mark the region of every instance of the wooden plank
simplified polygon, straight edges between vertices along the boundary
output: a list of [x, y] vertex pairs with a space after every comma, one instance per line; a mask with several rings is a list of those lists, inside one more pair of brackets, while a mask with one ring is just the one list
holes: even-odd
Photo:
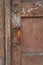
[[5, 65], [11, 65], [11, 9], [10, 0], [5, 0], [5, 57], [6, 61], [5, 59]]

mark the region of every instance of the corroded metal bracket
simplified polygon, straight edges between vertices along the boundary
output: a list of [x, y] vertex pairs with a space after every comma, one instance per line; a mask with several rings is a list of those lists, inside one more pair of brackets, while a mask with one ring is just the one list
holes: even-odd
[[19, 45], [20, 45], [20, 38], [21, 34], [20, 36], [21, 32], [21, 6], [20, 2], [14, 2], [13, 7], [12, 11], [13, 10], [14, 22], [14, 26], [13, 30], [15, 35], [15, 38], [16, 40], [14, 44]]
[[21, 45], [20, 39], [21, 35], [21, 31], [20, 27], [16, 27], [15, 29], [14, 27], [14, 34], [17, 36], [15, 37], [16, 39], [15, 45]]

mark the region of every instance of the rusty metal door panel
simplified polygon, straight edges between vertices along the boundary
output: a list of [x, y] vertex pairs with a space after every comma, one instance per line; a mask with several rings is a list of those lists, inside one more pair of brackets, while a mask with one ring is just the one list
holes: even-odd
[[[36, 2], [37, 0], [33, 0], [32, 2], [31, 0], [23, 0], [24, 2], [22, 3], [21, 7], [22, 7], [22, 14], [21, 15], [22, 18], [21, 18], [21, 30], [22, 30], [22, 34], [21, 35], [22, 35], [22, 42], [21, 42], [22, 45], [21, 46], [22, 48], [21, 49], [22, 58], [21, 58], [22, 60], [21, 60], [21, 63], [22, 65], [43, 65], [43, 3], [38, 3], [38, 2]], [[38, 1], [39, 1], [39, 0]]]
[[[3, 41], [2, 40], [4, 40], [3, 36], [4, 37], [4, 33], [3, 32], [5, 32], [5, 59], [4, 60], [5, 60], [5, 65], [43, 65], [43, 3], [42, 3], [42, 0], [41, 0], [41, 3], [39, 3], [37, 4], [37, 2], [36, 2], [37, 0], [34, 1], [34, 0], [33, 1], [34, 3], [31, 2], [28, 2], [32, 0], [27, 0], [27, 3], [26, 0], [22, 0], [22, 1], [21, 0], [5, 0], [5, 31], [4, 30], [3, 28], [4, 28], [4, 27], [3, 28], [1, 28], [0, 34], [2, 36], [2, 39], [0, 39], [1, 40], [1, 45], [3, 45]], [[2, 56], [0, 56], [3, 59], [4, 56], [3, 55], [4, 55], [4, 52], [1, 53]], [[3, 20], [4, 18], [3, 18], [4, 16], [3, 17], [1, 17], [1, 21], [3, 22]], [[4, 51], [4, 47], [3, 50], [2, 49], [0, 51], [2, 50], [2, 51]], [[40, 0], [38, 0], [39, 2]], [[3, 13], [1, 15], [3, 15]], [[2, 33], [1, 31], [3, 31]], [[1, 26], [1, 23], [0, 23]], [[2, 10], [1, 10], [2, 11]], [[3, 30], [2, 29], [3, 29]], [[3, 34], [3, 35], [2, 34]]]
[[22, 21], [22, 39], [23, 39], [22, 43], [23, 47], [22, 45], [22, 51], [27, 52], [43, 52], [43, 18], [23, 18]]
[[[22, 15], [20, 16], [25, 17], [38, 17], [38, 16], [42, 17], [43, 15], [43, 3], [39, 2], [41, 3], [35, 2], [36, 3], [32, 2], [34, 3], [29, 2], [25, 2], [21, 4], [22, 9], [21, 13], [22, 11]], [[38, 3], [38, 4], [37, 5], [37, 3]]]
[[4, 65], [4, 0], [0, 0], [0, 65]]
[[22, 65], [43, 65], [43, 56], [24, 56], [23, 54], [22, 59]]

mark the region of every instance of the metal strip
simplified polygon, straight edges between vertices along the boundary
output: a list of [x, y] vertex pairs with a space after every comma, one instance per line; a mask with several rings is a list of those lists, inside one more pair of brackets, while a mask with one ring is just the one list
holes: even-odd
[[23, 0], [20, 1], [23, 2], [31, 2], [31, 3], [35, 2], [33, 3], [38, 2], [43, 2], [43, 0], [39, 0], [35, 1], [37, 0], [31, 1], [27, 0], [29, 1]]
[[[21, 28], [21, 11], [20, 10], [21, 9], [21, 2], [20, 2], [21, 0], [12, 0], [12, 31], [14, 31], [14, 32], [12, 32], [12, 34], [15, 34], [14, 36], [12, 36], [12, 39], [13, 41], [12, 41], [12, 49], [13, 51], [12, 51], [12, 64], [14, 64], [14, 65], [21, 65], [21, 45], [18, 46], [18, 44], [16, 43], [16, 38], [17, 36], [16, 35], [15, 29], [17, 31], [17, 28]], [[13, 40], [14, 37], [14, 40]], [[14, 54], [14, 57], [13, 57]], [[16, 8], [18, 8], [16, 9]], [[15, 61], [13, 62], [13, 61]], [[16, 44], [16, 45], [15, 44]], [[14, 47], [15, 46], [15, 47]], [[14, 49], [15, 49], [15, 50]]]
[[25, 16], [21, 16], [21, 18], [43, 18], [43, 16], [27, 16], [23, 15]]
[[11, 11], [10, 0], [5, 0], [5, 65], [11, 65], [11, 24], [10, 26], [11, 22]]
[[40, 53], [36, 52], [35, 53], [31, 52], [30, 53], [28, 52], [22, 52], [22, 55], [29, 56], [43, 56], [43, 51], [42, 53], [38, 52]]

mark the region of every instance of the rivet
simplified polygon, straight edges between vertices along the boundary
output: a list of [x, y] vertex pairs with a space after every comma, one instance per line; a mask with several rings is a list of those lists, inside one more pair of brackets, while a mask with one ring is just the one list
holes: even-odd
[[26, 11], [29, 12], [30, 12], [30, 8], [29, 10]]
[[34, 8], [31, 8], [32, 11]]
[[42, 4], [39, 4], [39, 6], [42, 6]]

